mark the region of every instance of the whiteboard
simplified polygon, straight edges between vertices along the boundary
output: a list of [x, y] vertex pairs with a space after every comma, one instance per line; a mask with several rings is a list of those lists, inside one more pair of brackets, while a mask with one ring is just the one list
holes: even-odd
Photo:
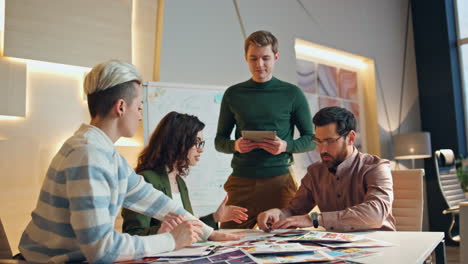
[[[143, 118], [145, 145], [147, 144], [152, 133], [161, 119], [169, 112], [174, 111], [197, 116], [205, 125], [203, 132], [206, 143], [199, 163], [195, 166], [190, 168], [189, 175], [185, 178], [188, 188], [193, 209], [195, 215], [202, 216], [206, 215], [215, 211], [226, 195], [223, 186], [229, 176], [232, 172], [231, 164], [232, 154], [221, 153], [215, 150], [214, 141], [216, 135], [217, 125], [222, 97], [227, 87], [206, 85], [183, 84], [159, 82], [148, 82], [143, 85], [144, 91], [143, 101], [144, 109], [144, 120]], [[305, 174], [307, 167], [312, 163], [308, 153], [301, 153], [299, 154], [294, 154], [294, 159], [293, 170], [298, 184]], [[313, 104], [310, 109], [316, 110], [317, 106]], [[234, 128], [230, 138], [234, 140]], [[313, 102], [312, 98], [307, 98], [309, 102]], [[297, 138], [299, 133], [296, 130], [295, 137]]]
[[197, 116], [205, 125], [203, 132], [206, 143], [200, 161], [196, 166], [190, 167], [189, 175], [185, 179], [189, 190], [192, 206], [196, 215], [201, 216], [214, 212], [222, 201], [226, 193], [223, 188], [224, 183], [232, 172], [230, 165], [232, 154], [226, 154], [215, 151], [214, 140], [216, 134], [217, 124], [222, 97], [226, 87], [205, 85], [180, 84], [157, 82], [148, 82], [144, 84], [143, 109], [144, 123], [144, 131], [145, 145], [147, 144], [152, 133], [161, 119], [169, 112], [174, 111]]

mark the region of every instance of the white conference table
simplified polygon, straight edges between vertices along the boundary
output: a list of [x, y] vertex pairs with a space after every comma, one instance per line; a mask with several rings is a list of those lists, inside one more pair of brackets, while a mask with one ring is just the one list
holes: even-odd
[[368, 263], [377, 263], [382, 264], [389, 263], [424, 263], [425, 259], [430, 256], [432, 252], [436, 252], [436, 263], [438, 264], [446, 262], [445, 252], [444, 233], [442, 232], [400, 232], [378, 231], [372, 232], [363, 232], [357, 234], [362, 234], [367, 237], [393, 243], [396, 246], [377, 248], [370, 248], [369, 251], [379, 252], [379, 254], [356, 259], [357, 262]]
[[[389, 247], [369, 248], [365, 250], [379, 252], [377, 254], [356, 259], [353, 260], [360, 263], [373, 264], [393, 264], [397, 263], [412, 264], [418, 264], [422, 263], [435, 251], [436, 263], [441, 264], [446, 263], [444, 233], [442, 232], [404, 232], [382, 231], [371, 231], [369, 232], [354, 232], [353, 234], [363, 235], [367, 237], [392, 243], [394, 246]], [[222, 232], [242, 232], [242, 229], [221, 229]], [[324, 231], [326, 230], [308, 228], [307, 229], [320, 231]]]

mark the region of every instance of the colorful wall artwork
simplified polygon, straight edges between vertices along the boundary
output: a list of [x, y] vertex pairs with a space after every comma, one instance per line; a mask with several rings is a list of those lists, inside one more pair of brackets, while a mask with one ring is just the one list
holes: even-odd
[[[360, 98], [360, 89], [358, 72], [351, 69], [347, 69], [335, 66], [302, 59], [297, 59], [297, 67], [296, 71], [297, 75], [297, 83], [301, 90], [305, 93], [311, 107], [311, 113], [313, 117], [320, 108], [332, 106], [337, 106], [345, 108], [352, 112], [355, 116], [357, 121], [357, 125], [356, 129], [357, 137], [355, 144], [358, 149], [362, 151], [363, 147], [362, 127], [363, 123], [360, 108], [362, 105], [362, 101]], [[311, 162], [319, 161], [320, 157], [318, 151], [313, 151], [307, 154]]]
[[338, 96], [338, 81], [337, 68], [335, 67], [330, 66], [322, 64], [318, 64], [317, 72], [318, 74], [318, 80], [317, 78], [319, 89], [319, 94], [322, 95], [334, 97]]
[[297, 68], [296, 72], [297, 74], [297, 79], [298, 85], [301, 89], [304, 92], [313, 93], [317, 93], [316, 76], [315, 64], [314, 62], [298, 59], [297, 60], [296, 64]]

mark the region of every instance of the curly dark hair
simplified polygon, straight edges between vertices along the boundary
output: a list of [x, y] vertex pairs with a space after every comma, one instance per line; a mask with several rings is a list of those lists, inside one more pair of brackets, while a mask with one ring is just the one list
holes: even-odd
[[206, 126], [196, 116], [178, 113], [173, 111], [167, 114], [159, 123], [152, 135], [148, 144], [139, 155], [138, 160], [138, 164], [135, 170], [138, 174], [145, 170], [154, 170], [163, 166], [167, 166], [170, 174], [175, 168], [181, 176], [187, 176], [189, 169], [189, 163], [187, 157], [189, 151], [196, 143], [197, 137], [197, 133], [202, 130]]

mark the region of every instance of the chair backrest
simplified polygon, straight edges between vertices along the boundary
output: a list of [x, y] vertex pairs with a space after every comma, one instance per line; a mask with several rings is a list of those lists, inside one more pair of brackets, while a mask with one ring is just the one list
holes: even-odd
[[3, 225], [0, 218], [0, 259], [11, 259], [12, 257], [12, 253]]
[[394, 198], [392, 209], [392, 213], [396, 220], [396, 227], [397, 231], [422, 231], [423, 213], [424, 202], [423, 195], [423, 183], [424, 169], [413, 169], [411, 170], [396, 170], [392, 171]]
[[462, 202], [468, 201], [465, 197], [464, 193], [459, 182], [456, 171], [455, 162], [455, 155], [451, 149], [442, 149], [435, 151], [434, 155], [435, 159], [435, 167], [436, 169], [438, 182], [445, 201], [447, 205], [447, 209], [455, 209], [459, 207], [459, 203]]

